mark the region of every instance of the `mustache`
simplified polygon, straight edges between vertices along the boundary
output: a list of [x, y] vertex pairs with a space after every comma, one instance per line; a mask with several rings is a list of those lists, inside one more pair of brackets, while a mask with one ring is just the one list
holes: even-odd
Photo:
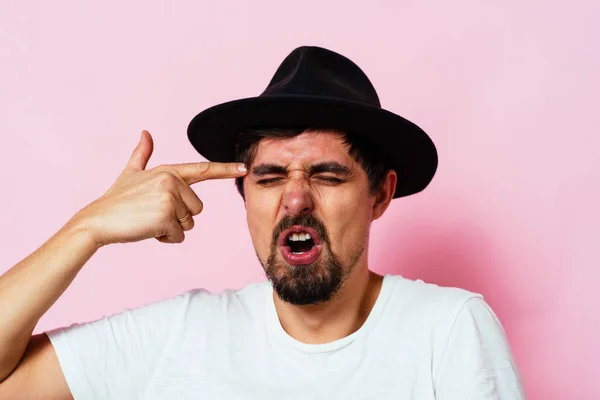
[[292, 216], [288, 215], [284, 216], [274, 229], [272, 237], [272, 245], [276, 246], [278, 239], [282, 232], [296, 225], [304, 226], [316, 230], [320, 237], [321, 241], [328, 245], [329, 245], [329, 237], [326, 229], [324, 223], [311, 213], [299, 216]]

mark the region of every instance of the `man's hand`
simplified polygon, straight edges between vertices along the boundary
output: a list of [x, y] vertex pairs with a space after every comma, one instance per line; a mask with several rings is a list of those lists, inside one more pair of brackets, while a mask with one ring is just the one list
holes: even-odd
[[[85, 264], [102, 244], [132, 242], [155, 237], [162, 242], [178, 243], [184, 240], [184, 231], [192, 229], [194, 225], [192, 216], [202, 212], [202, 202], [190, 188], [191, 184], [208, 179], [234, 178], [243, 176], [246, 172], [238, 169], [239, 165], [234, 163], [195, 163], [164, 166], [146, 170], [146, 166], [153, 150], [153, 142], [149, 132], [143, 131], [142, 136], [126, 167], [114, 184], [104, 195], [78, 212], [68, 223], [39, 248], [0, 277], [0, 304], [9, 306], [0, 308], [0, 398], [32, 398], [38, 395], [48, 399], [72, 398], [51, 344], [43, 334], [32, 340], [31, 335], [40, 318], [62, 294]], [[182, 223], [178, 222], [190, 212], [190, 216]]]
[[[184, 231], [192, 230], [194, 223], [192, 216], [199, 214], [203, 208], [203, 204], [189, 185], [209, 179], [220, 179], [241, 177], [247, 173], [243, 164], [229, 163], [203, 162], [173, 165], [163, 165], [146, 171], [146, 166], [153, 151], [152, 137], [147, 131], [143, 131], [142, 136], [123, 172], [109, 190], [101, 197], [80, 211], [75, 218], [89, 229], [99, 247], [112, 243], [134, 242], [150, 238], [155, 238], [164, 243], [181, 243], [185, 237]], [[186, 216], [189, 212], [190, 216], [182, 224], [178, 220]]]

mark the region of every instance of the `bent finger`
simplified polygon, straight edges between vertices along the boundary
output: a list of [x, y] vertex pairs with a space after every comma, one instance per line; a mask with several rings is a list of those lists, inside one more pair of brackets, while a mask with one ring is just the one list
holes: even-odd
[[183, 217], [178, 217], [177, 220], [181, 227], [182, 227], [183, 231], [188, 231], [194, 228], [195, 223], [191, 212], [188, 210], [185, 215], [181, 216]]
[[192, 216], [197, 215], [201, 213], [203, 209], [203, 203], [201, 200], [189, 185], [182, 181], [179, 187], [180, 195], [183, 202], [187, 208], [190, 212]]
[[177, 221], [172, 221], [167, 227], [167, 232], [163, 237], [170, 243], [182, 243], [185, 239], [185, 234], [182, 225]]

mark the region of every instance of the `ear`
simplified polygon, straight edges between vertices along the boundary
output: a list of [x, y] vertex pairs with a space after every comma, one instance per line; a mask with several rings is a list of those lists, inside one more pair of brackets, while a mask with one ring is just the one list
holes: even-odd
[[384, 182], [375, 194], [375, 201], [373, 205], [372, 220], [375, 220], [382, 216], [388, 207], [392, 199], [395, 192], [397, 181], [397, 173], [393, 170], [388, 170]]

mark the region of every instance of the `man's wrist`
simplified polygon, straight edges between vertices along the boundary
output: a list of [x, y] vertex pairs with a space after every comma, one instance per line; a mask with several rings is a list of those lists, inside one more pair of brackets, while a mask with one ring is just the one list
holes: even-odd
[[80, 211], [67, 223], [63, 229], [66, 235], [71, 236], [84, 244], [90, 251], [94, 252], [96, 251], [105, 245], [99, 237], [92, 221], [88, 218]]

